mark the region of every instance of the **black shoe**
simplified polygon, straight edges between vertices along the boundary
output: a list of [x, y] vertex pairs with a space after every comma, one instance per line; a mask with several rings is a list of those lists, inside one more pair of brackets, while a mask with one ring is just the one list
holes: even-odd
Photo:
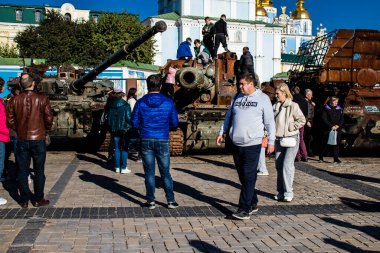
[[342, 163], [342, 161], [338, 159], [334, 159], [334, 163], [335, 163], [339, 164]]
[[147, 202], [143, 204], [143, 206], [148, 208], [148, 209], [152, 210], [156, 208], [155, 202], [153, 201], [151, 202]]
[[319, 162], [324, 162], [323, 157], [319, 156]]
[[31, 201], [31, 202], [34, 207], [38, 207], [45, 206], [50, 204], [50, 201], [45, 199], [43, 199], [39, 201]]
[[243, 210], [239, 210], [231, 215], [233, 216], [233, 217], [240, 220], [246, 220], [250, 219], [250, 214]]
[[178, 203], [174, 202], [169, 202], [167, 208], [171, 209], [175, 209], [175, 208], [179, 207]]
[[26, 202], [21, 202], [19, 203], [22, 208], [28, 208], [28, 201]]
[[308, 158], [301, 158], [301, 161], [304, 162], [308, 162]]
[[256, 203], [255, 205], [251, 206], [251, 208], [249, 212], [249, 215], [253, 215], [251, 214], [258, 212], [258, 208]]

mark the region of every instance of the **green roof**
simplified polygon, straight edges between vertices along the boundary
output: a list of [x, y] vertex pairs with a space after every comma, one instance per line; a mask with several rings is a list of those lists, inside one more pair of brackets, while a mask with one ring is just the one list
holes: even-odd
[[[117, 63], [112, 65], [114, 67], [126, 67], [130, 68], [143, 70], [155, 72], [159, 72], [160, 66], [149, 64], [136, 62], [128, 61], [121, 61]], [[14, 65], [23, 66], [23, 63], [22, 58], [4, 58], [0, 57], [0, 65]], [[34, 64], [40, 64], [45, 63], [45, 59], [33, 59]], [[25, 58], [25, 62], [28, 66], [31, 62], [30, 58]]]
[[[203, 19], [205, 18], [202, 16], [196, 16], [188, 15], [180, 16], [178, 13], [174, 12], [169, 12], [171, 13], [167, 13], [155, 16], [149, 17], [152, 18], [162, 19], [173, 20], [177, 20], [181, 18], [185, 18], [194, 20]], [[240, 19], [227, 19], [227, 22], [247, 23], [250, 24], [261, 24], [266, 26], [267, 27], [281, 27], [281, 26], [263, 22], [264, 21], [255, 21]], [[210, 17], [211, 20], [215, 20], [216, 21], [220, 19], [219, 17]]]
[[282, 79], [286, 78], [287, 80], [288, 76], [288, 72], [280, 72], [282, 73], [278, 73], [271, 78], [278, 79]]
[[[14, 65], [23, 66], [23, 62], [22, 58], [6, 58], [0, 57], [0, 65]], [[33, 59], [33, 62], [36, 64], [41, 64], [45, 63], [45, 59]], [[29, 65], [31, 61], [31, 59], [29, 58], [25, 58], [24, 60], [27, 65]]]
[[281, 62], [292, 63], [299, 63], [299, 59], [298, 61], [297, 56], [296, 54], [281, 54]]

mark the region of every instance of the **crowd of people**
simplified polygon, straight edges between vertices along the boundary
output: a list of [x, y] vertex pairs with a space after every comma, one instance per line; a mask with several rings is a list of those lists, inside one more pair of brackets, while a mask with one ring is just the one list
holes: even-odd
[[[219, 146], [228, 135], [232, 142], [232, 155], [241, 185], [241, 189], [237, 211], [232, 216], [238, 219], [249, 219], [251, 214], [258, 211], [258, 201], [256, 187], [257, 176], [269, 176], [265, 160], [267, 155], [274, 153], [277, 176], [277, 194], [272, 197], [278, 201], [290, 202], [294, 199], [293, 184], [295, 173], [295, 162], [301, 161], [306, 162], [315, 152], [312, 147], [312, 130], [314, 126], [315, 107], [312, 90], [306, 89], [303, 97], [299, 86], [290, 88], [284, 83], [276, 85], [272, 95], [260, 89], [255, 76], [253, 57], [248, 47], [244, 47], [238, 66], [238, 92], [233, 98], [216, 140]], [[113, 157], [113, 168], [116, 173], [128, 174], [132, 172], [128, 165], [128, 154], [132, 145], [137, 146], [139, 160], [141, 159], [145, 175], [146, 201], [145, 206], [150, 209], [155, 209], [155, 164], [157, 163], [165, 191], [168, 208], [177, 208], [178, 204], [174, 196], [173, 181], [170, 170], [169, 131], [178, 128], [178, 115], [173, 101], [175, 80], [175, 73], [179, 69], [179, 65], [171, 65], [164, 79], [159, 75], [152, 75], [147, 78], [148, 93], [137, 100], [136, 88], [130, 88], [127, 95], [120, 89], [114, 89], [109, 93], [104, 111], [104, 122], [111, 134], [110, 157]], [[20, 79], [21, 90], [13, 90], [5, 106], [0, 98], [0, 176], [4, 175], [3, 170], [11, 150], [15, 153], [15, 172], [8, 169], [7, 173], [17, 182], [20, 195], [19, 201], [20, 207], [27, 208], [29, 203], [36, 207], [48, 205], [49, 201], [44, 197], [46, 148], [46, 136], [52, 126], [53, 116], [48, 97], [34, 92], [35, 82], [29, 74], [23, 74]], [[220, 43], [228, 51], [227, 42], [228, 38], [226, 16], [222, 15], [219, 21], [213, 24], [209, 17], [205, 17], [205, 24], [202, 30], [203, 40], [195, 39], [194, 44], [195, 59], [206, 68], [216, 57]], [[335, 163], [339, 163], [339, 143], [343, 121], [343, 114], [337, 97], [332, 97], [321, 110], [321, 121], [323, 125], [323, 144], [319, 153], [319, 161], [323, 161], [329, 147], [331, 147]], [[188, 38], [178, 46], [177, 59], [192, 59], [191, 38]], [[28, 182], [31, 159], [33, 160], [33, 175], [34, 191], [30, 190]], [[335, 134], [335, 144], [330, 143], [331, 131]], [[0, 197], [0, 205], [7, 203], [6, 198]], [[4, 82], [0, 77], [0, 89], [4, 88]]]

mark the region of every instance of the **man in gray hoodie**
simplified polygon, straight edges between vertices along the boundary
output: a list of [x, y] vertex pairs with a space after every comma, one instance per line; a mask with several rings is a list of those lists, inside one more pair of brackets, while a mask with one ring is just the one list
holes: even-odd
[[[238, 173], [240, 181], [242, 185], [239, 201], [239, 208], [232, 216], [238, 219], [249, 219], [251, 214], [258, 211], [257, 205], [258, 201], [257, 195], [255, 187], [257, 176], [257, 168], [261, 149], [262, 139], [264, 135], [264, 130], [266, 130], [268, 135], [268, 145], [267, 154], [274, 152], [275, 132], [275, 125], [272, 105], [268, 96], [261, 91], [255, 88], [256, 82], [253, 75], [249, 74], [243, 74], [240, 78], [240, 87], [241, 93], [236, 96], [229, 109], [216, 141], [220, 146], [228, 130], [234, 146], [233, 155], [234, 163]], [[230, 121], [230, 117], [232, 117], [230, 129], [227, 129]]]

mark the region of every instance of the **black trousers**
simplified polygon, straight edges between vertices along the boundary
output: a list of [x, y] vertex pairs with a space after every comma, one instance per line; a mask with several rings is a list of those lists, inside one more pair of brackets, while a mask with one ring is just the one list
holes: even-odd
[[227, 50], [227, 46], [226, 39], [225, 35], [220, 33], [219, 35], [219, 33], [215, 35], [214, 53], [214, 56], [217, 56], [217, 54], [220, 43], [222, 43], [223, 48], [226, 50]]
[[235, 146], [233, 153], [233, 157], [234, 161], [238, 174], [241, 185], [241, 190], [239, 200], [239, 209], [249, 212], [253, 205], [257, 205], [258, 201], [257, 194], [255, 188], [257, 177], [257, 170], [261, 149], [261, 143], [258, 145], [243, 147]]
[[211, 55], [212, 59], [213, 58], [215, 57], [214, 52], [214, 43], [213, 36], [211, 35], [206, 35], [203, 37], [203, 41], [205, 46], [209, 51]]
[[337, 133], [337, 145], [328, 145], [327, 142], [328, 142], [329, 132], [324, 132], [323, 134], [323, 138], [322, 142], [321, 151], [319, 157], [319, 159], [322, 159], [325, 154], [326, 156], [327, 151], [330, 149], [332, 149], [333, 153], [334, 161], [338, 160], [339, 156], [339, 146], [341, 135], [341, 131], [338, 130]]

